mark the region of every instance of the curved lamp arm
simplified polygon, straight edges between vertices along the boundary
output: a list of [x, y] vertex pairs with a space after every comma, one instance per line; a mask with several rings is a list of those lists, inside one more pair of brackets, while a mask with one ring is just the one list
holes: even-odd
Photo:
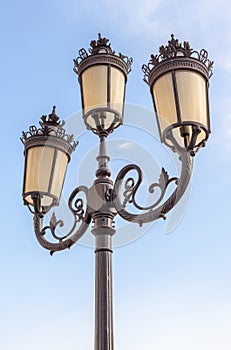
[[[171, 210], [179, 201], [183, 195], [187, 187], [191, 177], [193, 165], [193, 161], [191, 153], [185, 150], [180, 153], [181, 167], [181, 171], [180, 178], [169, 178], [168, 174], [163, 168], [158, 183], [152, 184], [149, 188], [149, 192], [153, 193], [155, 188], [158, 187], [162, 193], [159, 198], [153, 205], [146, 207], [142, 207], [137, 204], [135, 197], [138, 189], [142, 181], [142, 171], [138, 166], [133, 164], [125, 166], [119, 173], [115, 181], [114, 190], [114, 204], [118, 214], [125, 220], [141, 224], [151, 222], [160, 218], [165, 218], [165, 214]], [[168, 199], [163, 204], [159, 205], [165, 195], [168, 185], [174, 181], [177, 185], [177, 187]], [[132, 203], [136, 209], [147, 211], [145, 213], [137, 214], [131, 213], [124, 209], [127, 203]], [[136, 181], [131, 177], [126, 180], [124, 179], [130, 170], [135, 170], [138, 175], [138, 180]], [[122, 195], [122, 185], [125, 180], [125, 190]], [[123, 201], [120, 199], [123, 198]]]
[[[51, 217], [49, 226], [43, 227], [43, 215], [39, 209], [38, 211], [39, 206], [34, 203], [34, 209], [35, 207], [34, 216], [34, 229], [36, 237], [41, 246], [49, 250], [51, 255], [55, 252], [69, 248], [81, 238], [87, 229], [91, 221], [91, 215], [90, 215], [87, 206], [84, 214], [83, 202], [82, 198], [75, 198], [80, 192], [84, 192], [87, 199], [88, 189], [84, 186], [80, 186], [75, 189], [70, 196], [68, 203], [68, 206], [74, 217], [74, 221], [73, 225], [71, 229], [65, 236], [61, 236], [57, 235], [56, 230], [57, 226], [63, 226], [63, 220], [57, 220], [54, 212]], [[58, 240], [58, 242], [52, 242], [48, 241], [45, 237], [47, 230], [49, 230], [54, 239]], [[35, 197], [34, 202], [39, 201], [39, 199]], [[82, 224], [77, 228], [76, 227], [79, 222]]]

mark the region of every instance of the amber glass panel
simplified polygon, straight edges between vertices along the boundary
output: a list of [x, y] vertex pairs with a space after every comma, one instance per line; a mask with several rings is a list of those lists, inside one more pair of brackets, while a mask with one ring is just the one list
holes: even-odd
[[201, 133], [198, 135], [197, 140], [197, 144], [198, 144], [202, 141], [207, 139], [207, 138], [206, 134], [204, 130], [201, 130]]
[[68, 158], [66, 154], [59, 150], [57, 150], [57, 154], [56, 159], [53, 176], [51, 190], [51, 194], [52, 194], [58, 198], [60, 197], [63, 185], [63, 183], [66, 171], [68, 160]]
[[124, 97], [125, 81], [125, 77], [123, 73], [118, 69], [114, 67], [111, 67], [111, 81], [110, 106], [113, 109], [119, 112], [121, 116], [123, 112], [123, 101]]
[[208, 118], [207, 95], [207, 85], [206, 81], [204, 77], [198, 73], [184, 70], [176, 71], [176, 79], [181, 115], [182, 122], [187, 121], [198, 122], [208, 127]]
[[[100, 109], [100, 108], [104, 109], [107, 108], [108, 112], [104, 111], [101, 115], [98, 120], [93, 118], [91, 115], [86, 119], [88, 124], [92, 129], [97, 128], [97, 124], [100, 124], [104, 129], [108, 129], [114, 121], [115, 114], [110, 111], [115, 109], [121, 116], [123, 112], [123, 106], [125, 83], [125, 78], [124, 74], [120, 70], [115, 67], [106, 65], [95, 65], [85, 70], [82, 74], [82, 84], [83, 102], [84, 114], [95, 108]], [[120, 123], [117, 123], [116, 127]], [[110, 82], [110, 86], [108, 85]]]
[[[54, 148], [48, 147], [39, 146], [35, 147], [29, 149], [27, 155], [27, 160], [26, 175], [24, 193], [31, 192], [48, 192], [51, 171], [53, 162], [54, 154]], [[41, 201], [43, 205], [47, 205], [51, 204], [51, 198], [45, 198]], [[31, 203], [34, 203], [30, 197], [26, 199]]]
[[95, 65], [85, 70], [82, 74], [82, 82], [83, 104], [84, 114], [93, 108], [107, 107], [107, 65]]
[[[44, 206], [49, 206], [52, 202], [54, 195], [58, 201], [61, 194], [64, 179], [68, 162], [68, 158], [66, 154], [59, 150], [55, 151], [55, 149], [51, 147], [46, 147], [38, 146], [40, 147], [35, 147], [28, 150], [28, 155], [25, 186], [24, 193], [31, 192], [38, 192], [42, 193], [41, 204]], [[29, 203], [33, 204], [33, 202], [30, 195], [26, 199]], [[47, 192], [47, 195], [43, 194]]]
[[170, 125], [177, 122], [177, 118], [173, 87], [172, 76], [171, 72], [170, 72], [163, 75], [159, 78], [156, 81], [153, 85], [152, 91], [157, 111], [157, 115], [159, 124], [160, 125], [161, 133], [163, 133], [164, 129]]

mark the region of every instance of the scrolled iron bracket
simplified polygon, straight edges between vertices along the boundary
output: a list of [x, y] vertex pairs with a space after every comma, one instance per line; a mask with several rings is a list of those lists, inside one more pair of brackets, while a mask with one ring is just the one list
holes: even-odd
[[[55, 252], [69, 248], [79, 240], [83, 235], [87, 229], [91, 221], [91, 216], [89, 212], [87, 204], [85, 205], [86, 209], [84, 211], [84, 203], [83, 199], [77, 197], [80, 192], [84, 192], [87, 203], [88, 192], [88, 188], [84, 186], [80, 186], [75, 189], [71, 194], [68, 201], [68, 206], [74, 218], [72, 227], [68, 233], [62, 236], [56, 232], [58, 227], [64, 226], [63, 220], [57, 220], [55, 213], [52, 214], [50, 220], [49, 225], [43, 227], [43, 219], [44, 215], [38, 206], [39, 202], [39, 198], [34, 198], [34, 229], [36, 237], [41, 246], [49, 250], [51, 255]], [[47, 233], [48, 230], [55, 241], [53, 242], [48, 241], [45, 236]], [[81, 223], [78, 227], [76, 226]]]
[[[121, 169], [115, 181], [114, 188], [114, 203], [117, 213], [125, 220], [137, 223], [141, 226], [145, 223], [151, 222], [161, 218], [165, 219], [165, 215], [177, 204], [183, 195], [187, 187], [191, 177], [193, 165], [193, 159], [191, 153], [185, 150], [180, 153], [181, 169], [181, 173], [179, 178], [173, 177], [171, 179], [163, 167], [159, 178], [159, 182], [154, 183], [149, 186], [149, 192], [153, 193], [157, 187], [160, 191], [159, 198], [151, 206], [143, 207], [137, 204], [136, 197], [137, 191], [141, 184], [143, 176], [140, 167], [134, 164], [128, 165]], [[175, 182], [176, 187], [172, 194], [163, 202], [169, 184]], [[141, 213], [136, 214], [129, 212], [125, 209], [128, 203], [133, 204], [134, 208], [139, 209]], [[137, 181], [132, 177], [126, 178], [127, 174], [131, 171], [136, 171], [137, 175]], [[141, 212], [145, 211], [145, 213]]]

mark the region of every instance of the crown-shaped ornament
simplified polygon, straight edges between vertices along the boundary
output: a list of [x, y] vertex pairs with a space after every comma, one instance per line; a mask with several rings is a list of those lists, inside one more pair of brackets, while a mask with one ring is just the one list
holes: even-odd
[[172, 60], [189, 59], [196, 60], [203, 64], [208, 74], [209, 79], [212, 75], [213, 62], [208, 57], [208, 52], [204, 49], [197, 51], [191, 48], [189, 42], [185, 41], [182, 44], [177, 38], [176, 40], [173, 33], [171, 39], [166, 46], [163, 45], [159, 47], [159, 53], [155, 55], [151, 53], [151, 57], [148, 64], [141, 67], [144, 73], [144, 81], [149, 82], [149, 76], [152, 70], [164, 63], [168, 60]]
[[[98, 39], [90, 41], [90, 47], [88, 52], [83, 48], [78, 51], [79, 56], [75, 59], [73, 59], [74, 65], [74, 72], [79, 75], [81, 72], [83, 67], [85, 68], [86, 61], [91, 65], [95, 63], [93, 62], [97, 62], [104, 57], [104, 62], [109, 61], [113, 64], [121, 66], [121, 68], [124, 68], [125, 73], [128, 74], [131, 70], [131, 66], [133, 61], [132, 58], [129, 58], [121, 53], [116, 54], [112, 49], [108, 39], [106, 37], [102, 37], [101, 33], [98, 33]], [[98, 61], [93, 61], [94, 59]]]
[[54, 105], [52, 111], [48, 116], [46, 115], [42, 115], [41, 120], [39, 123], [40, 124], [40, 128], [38, 128], [34, 125], [33, 125], [29, 127], [29, 131], [25, 132], [22, 132], [22, 135], [21, 140], [23, 144], [27, 144], [28, 140], [34, 137], [44, 137], [49, 138], [51, 135], [51, 137], [55, 137], [68, 143], [72, 151], [74, 151], [79, 142], [74, 140], [74, 136], [71, 134], [72, 135], [67, 134], [64, 128], [65, 122], [60, 120], [58, 116], [56, 114], [56, 108]]

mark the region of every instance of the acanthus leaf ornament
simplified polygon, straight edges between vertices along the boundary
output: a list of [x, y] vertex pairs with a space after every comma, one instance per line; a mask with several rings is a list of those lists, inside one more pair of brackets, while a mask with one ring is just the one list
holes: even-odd
[[[168, 186], [171, 182], [175, 182], [176, 185], [178, 183], [178, 179], [179, 178], [175, 177], [170, 178], [167, 172], [164, 168], [162, 168], [158, 183], [154, 183], [150, 185], [149, 190], [150, 193], [154, 193], [156, 188], [159, 188], [160, 192], [159, 198], [152, 207], [154, 207], [160, 203], [164, 197], [165, 194]], [[151, 207], [148, 208], [151, 209]]]

